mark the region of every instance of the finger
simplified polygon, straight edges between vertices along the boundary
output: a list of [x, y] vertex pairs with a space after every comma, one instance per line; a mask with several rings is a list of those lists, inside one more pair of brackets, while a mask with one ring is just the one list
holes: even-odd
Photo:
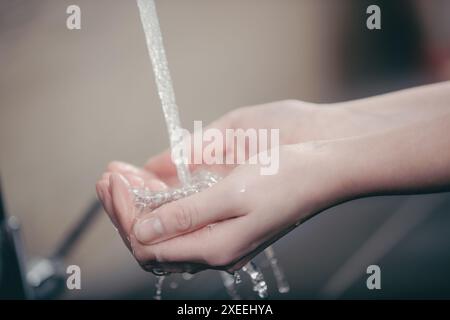
[[166, 189], [167, 185], [159, 179], [153, 173], [143, 169], [137, 167], [130, 164], [118, 161], [112, 161], [108, 166], [108, 172], [104, 173], [103, 178], [108, 178], [114, 172], [119, 173], [126, 177], [127, 179], [133, 187], [146, 187], [153, 191], [158, 191]]
[[171, 263], [184, 262], [206, 264], [211, 267], [224, 267], [231, 264], [249, 252], [253, 248], [251, 234], [248, 232], [251, 227], [251, 221], [245, 216], [232, 219], [226, 220], [213, 225], [207, 226], [196, 231], [186, 234], [161, 242], [151, 245], [144, 245], [137, 241], [134, 235], [131, 236], [135, 257], [140, 261], [146, 263]]
[[104, 205], [107, 210], [111, 220], [125, 243], [130, 250], [132, 250], [129, 239], [129, 232], [132, 224], [135, 218], [134, 200], [129, 191], [129, 187], [140, 187], [145, 186], [154, 191], [164, 189], [164, 184], [153, 178], [144, 182], [142, 178], [134, 173], [126, 173], [126, 179], [121, 179], [119, 174], [110, 172], [105, 174], [101, 184], [102, 188], [102, 193]]
[[125, 162], [118, 161], [114, 161], [110, 163], [109, 163], [107, 167], [108, 172], [112, 172], [119, 173], [123, 175], [130, 174], [137, 176], [145, 180], [151, 179], [156, 177], [153, 173]]
[[109, 184], [108, 180], [103, 180], [98, 181], [96, 185], [96, 189], [98, 197], [102, 204], [105, 211], [109, 217], [115, 227], [117, 228], [118, 222], [115, 217], [115, 215], [113, 211], [112, 201], [109, 190]]
[[[147, 171], [151, 172], [157, 176], [160, 181], [162, 181], [167, 185], [172, 186], [176, 186], [180, 184], [177, 173], [177, 169], [172, 160], [171, 155], [169, 151], [166, 151], [150, 159], [144, 167]], [[192, 164], [188, 164], [188, 168], [191, 173], [196, 167]]]
[[117, 216], [114, 209], [113, 204], [110, 188], [109, 180], [104, 179], [97, 183], [98, 189], [97, 193], [100, 193], [101, 201], [106, 212], [109, 217], [115, 228], [118, 232], [126, 246], [131, 250], [130, 242], [128, 236], [124, 232], [121, 227], [118, 220], [117, 221]]
[[151, 179], [144, 182], [145, 189], [146, 188], [152, 191], [160, 191], [167, 190], [168, 188], [167, 184], [162, 181], [158, 179]]
[[110, 218], [116, 229], [120, 227], [119, 224], [115, 210], [113, 204], [112, 195], [111, 191], [110, 178], [112, 174], [111, 172], [106, 172], [102, 175], [102, 179], [97, 183], [100, 188], [101, 195], [104, 208]]
[[211, 188], [185, 198], [166, 204], [152, 212], [144, 215], [137, 220], [134, 226], [133, 231], [138, 241], [144, 244], [150, 244], [162, 241], [190, 232], [194, 231], [207, 225], [244, 214], [239, 205], [237, 197], [233, 197], [233, 193], [230, 193], [228, 183], [223, 180]]
[[135, 174], [129, 173], [123, 173], [125, 174], [121, 174], [129, 181], [131, 187], [136, 188], [146, 188], [151, 191], [160, 191], [165, 190], [168, 188], [166, 184], [160, 180], [156, 178], [152, 178], [144, 180], [142, 177]]
[[113, 208], [120, 228], [124, 234], [129, 235], [133, 223], [135, 218], [135, 211], [134, 200], [129, 190], [130, 184], [123, 175], [116, 173], [112, 173], [110, 177], [110, 184], [112, 200]]
[[176, 171], [176, 167], [172, 161], [170, 150], [165, 150], [165, 151], [149, 159], [149, 161], [144, 165], [144, 169], [149, 172], [156, 174], [160, 178], [165, 180], [165, 179], [176, 176], [177, 172]]
[[121, 173], [121, 175], [125, 177], [125, 178], [129, 183], [130, 187], [135, 188], [144, 188], [145, 186], [145, 182], [143, 178], [133, 173]]
[[109, 185], [109, 178], [111, 174], [111, 172], [107, 171], [108, 172], [104, 172], [102, 175], [101, 181], [102, 180], [107, 180]]

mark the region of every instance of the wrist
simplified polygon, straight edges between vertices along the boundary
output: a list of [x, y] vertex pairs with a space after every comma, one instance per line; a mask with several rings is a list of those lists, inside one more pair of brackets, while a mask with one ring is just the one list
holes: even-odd
[[324, 158], [324, 168], [328, 168], [327, 171], [330, 171], [332, 194], [335, 199], [339, 202], [343, 202], [362, 197], [372, 193], [371, 178], [375, 174], [374, 167], [371, 160], [372, 157], [371, 152], [373, 148], [373, 142], [370, 135], [356, 136], [347, 138], [324, 141], [323, 148], [327, 150], [328, 155], [326, 161]]
[[351, 108], [347, 108], [346, 103], [326, 104], [319, 104], [298, 102], [298, 107], [301, 112], [300, 122], [297, 135], [299, 138], [297, 142], [302, 143], [310, 141], [337, 139], [361, 134], [364, 129], [364, 126], [367, 125], [366, 120], [361, 118], [361, 116]]
[[321, 140], [286, 146], [291, 150], [295, 169], [290, 172], [290, 179], [294, 185], [290, 186], [295, 192], [297, 219], [300, 221], [306, 219], [315, 214], [335, 205], [352, 199], [358, 197], [358, 190], [354, 188], [351, 173], [351, 161], [348, 160], [345, 154], [346, 146], [342, 145], [340, 140]]
[[350, 137], [355, 137], [384, 131], [396, 127], [396, 124], [387, 112], [381, 113], [377, 112], [375, 108], [370, 108], [362, 101], [344, 102], [328, 104], [313, 104], [309, 103], [303, 106], [303, 120], [300, 125], [302, 132], [299, 143], [314, 140], [325, 140], [340, 139]]

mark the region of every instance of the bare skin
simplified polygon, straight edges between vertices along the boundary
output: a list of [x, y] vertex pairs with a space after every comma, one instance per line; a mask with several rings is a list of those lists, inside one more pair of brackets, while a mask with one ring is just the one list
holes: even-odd
[[204, 166], [209, 170], [219, 172], [226, 177], [213, 187], [200, 193], [165, 205], [150, 213], [138, 215], [128, 186], [145, 186], [152, 190], [159, 190], [176, 183], [176, 173], [168, 151], [154, 157], [142, 168], [113, 161], [97, 184], [97, 193], [112, 221], [139, 263], [147, 270], [156, 268], [170, 272], [194, 272], [207, 268], [234, 270], [239, 268], [256, 254], [291, 230], [298, 224], [334, 205], [357, 198], [379, 194], [437, 192], [450, 190], [450, 83], [446, 82], [355, 101], [320, 106], [298, 101], [285, 101], [238, 109], [214, 122], [211, 126], [223, 130], [227, 128], [280, 128], [280, 166], [277, 175], [261, 176], [258, 165], [220, 166]]

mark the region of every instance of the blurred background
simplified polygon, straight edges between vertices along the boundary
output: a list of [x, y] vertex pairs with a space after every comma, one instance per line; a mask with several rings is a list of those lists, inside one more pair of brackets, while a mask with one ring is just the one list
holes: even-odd
[[[22, 224], [22, 235], [28, 259], [50, 255], [95, 198], [95, 183], [109, 161], [117, 159], [140, 165], [150, 156], [167, 147], [168, 140], [135, 1], [90, 0], [0, 0], [0, 174], [7, 213], [18, 217]], [[211, 121], [233, 108], [288, 98], [317, 102], [334, 102], [363, 97], [417, 85], [450, 79], [450, 0], [380, 1], [343, 0], [339, 1], [264, 0], [228, 1], [190, 0], [157, 0], [156, 3], [182, 121], [188, 128], [196, 120]], [[302, 225], [274, 245], [291, 286], [289, 294], [277, 294], [267, 263], [258, 258], [269, 283], [271, 298], [450, 298], [450, 237], [450, 194], [380, 197], [358, 200], [333, 208]], [[102, 212], [64, 262], [81, 266], [83, 289], [64, 292], [61, 299], [153, 298], [155, 276], [142, 271], [122, 243], [106, 216]], [[187, 281], [176, 275], [166, 281], [163, 298], [227, 298], [218, 272], [206, 271]], [[380, 265], [382, 273], [382, 290], [366, 290], [366, 267], [371, 264]], [[366, 28], [366, 8], [373, 3], [381, 7], [382, 30], [370, 31]], [[66, 9], [71, 3], [81, 7], [81, 30], [68, 30]], [[247, 278], [243, 275], [242, 296], [253, 297]]]

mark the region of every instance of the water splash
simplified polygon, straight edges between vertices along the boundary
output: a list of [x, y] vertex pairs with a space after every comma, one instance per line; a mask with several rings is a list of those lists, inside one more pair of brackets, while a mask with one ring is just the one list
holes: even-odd
[[290, 287], [285, 275], [284, 272], [279, 264], [274, 252], [273, 248], [269, 245], [264, 251], [266, 257], [269, 262], [270, 265], [276, 281], [278, 291], [281, 293], [286, 293], [290, 291]]
[[[187, 155], [184, 153], [185, 149], [179, 146], [183, 143], [182, 130], [172, 82], [165, 52], [158, 18], [154, 0], [137, 0], [141, 21], [145, 35], [148, 52], [151, 60], [159, 97], [160, 99], [169, 136], [171, 151], [179, 151], [171, 156], [176, 168], [181, 187], [172, 190], [159, 192], [153, 192], [146, 189], [132, 189], [137, 207], [142, 211], [151, 211], [165, 203], [179, 199], [201, 191], [217, 182], [219, 178], [211, 173], [201, 173], [191, 178], [189, 170]], [[250, 262], [242, 269], [250, 275], [254, 285], [254, 289], [261, 298], [267, 297], [267, 285], [260, 270], [254, 263]], [[276, 277], [282, 286], [278, 286], [279, 291], [287, 289], [284, 276], [271, 250], [271, 266]], [[163, 273], [158, 273], [155, 269], [154, 273], [158, 275], [155, 299], [161, 299], [163, 282], [165, 278]], [[232, 298], [238, 293], [232, 293], [230, 282], [234, 286], [238, 279], [230, 275], [230, 278], [222, 276], [226, 288]]]
[[157, 300], [161, 300], [162, 298], [162, 292], [164, 281], [166, 277], [164, 276], [158, 276], [156, 281], [155, 288], [155, 292], [154, 299]]
[[264, 299], [268, 297], [268, 289], [267, 284], [264, 279], [264, 277], [261, 271], [256, 264], [252, 261], [248, 263], [241, 269], [245, 272], [250, 276], [253, 286], [253, 290], [257, 293], [260, 298]]
[[238, 271], [236, 271], [236, 273], [235, 271], [233, 275], [234, 277], [234, 282], [236, 285], [241, 283], [242, 281], [242, 280]]
[[182, 277], [184, 280], [188, 281], [194, 278], [194, 275], [186, 272], [184, 273], [182, 273]]
[[141, 213], [144, 212], [150, 212], [165, 204], [188, 196], [202, 191], [210, 187], [219, 181], [220, 177], [213, 173], [205, 171], [199, 171], [192, 176], [189, 184], [185, 184], [177, 188], [160, 191], [153, 191], [143, 188], [131, 188], [130, 190], [134, 196], [135, 200], [135, 205]]
[[187, 273], [182, 273], [182, 278], [187, 281], [188, 281], [194, 278], [194, 275], [186, 272]]
[[225, 271], [220, 271], [221, 278], [225, 288], [228, 294], [232, 300], [241, 300], [241, 296], [239, 294], [237, 290], [236, 284], [236, 280], [235, 275], [232, 275]]
[[174, 281], [171, 281], [169, 285], [170, 288], [173, 289], [177, 289], [178, 287], [178, 283]]

